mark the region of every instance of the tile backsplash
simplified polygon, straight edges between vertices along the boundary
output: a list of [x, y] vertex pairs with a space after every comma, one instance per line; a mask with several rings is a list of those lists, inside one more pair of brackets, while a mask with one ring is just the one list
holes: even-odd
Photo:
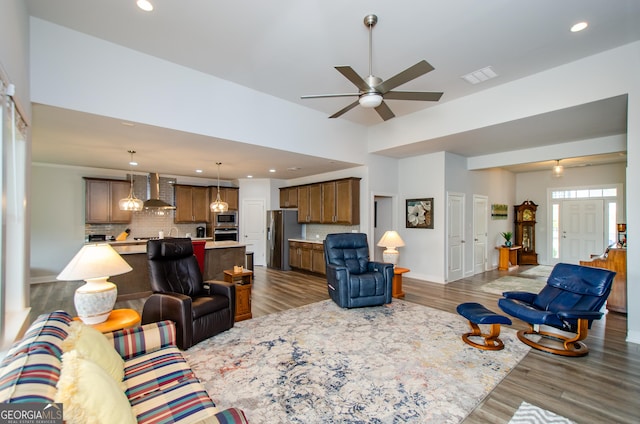
[[354, 232], [360, 232], [359, 225], [337, 225], [315, 224], [306, 224], [306, 231], [303, 235], [306, 240], [324, 240], [327, 234], [335, 233]]

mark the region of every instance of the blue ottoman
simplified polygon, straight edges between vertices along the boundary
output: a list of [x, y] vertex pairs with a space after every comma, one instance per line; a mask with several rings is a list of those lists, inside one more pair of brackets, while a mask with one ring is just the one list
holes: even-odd
[[[491, 311], [479, 303], [470, 302], [461, 304], [457, 306], [457, 312], [464, 317], [468, 319], [472, 331], [463, 335], [462, 338], [464, 342], [474, 347], [484, 350], [500, 350], [504, 348], [503, 342], [499, 339], [500, 331], [500, 324], [510, 325], [512, 322], [509, 318]], [[484, 334], [480, 331], [479, 324], [491, 324], [490, 333]], [[481, 337], [485, 339], [483, 344], [477, 343], [470, 339], [470, 337]]]

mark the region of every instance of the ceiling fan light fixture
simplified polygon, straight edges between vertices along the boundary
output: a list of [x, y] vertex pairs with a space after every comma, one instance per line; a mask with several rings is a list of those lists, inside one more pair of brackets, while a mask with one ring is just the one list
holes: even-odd
[[383, 100], [383, 98], [380, 94], [376, 93], [366, 93], [361, 95], [359, 99], [359, 103], [362, 107], [369, 108], [374, 108], [380, 106]]
[[153, 10], [154, 8], [150, 1], [146, 0], [137, 0], [136, 3], [139, 8], [144, 11], [146, 11], [148, 12]]

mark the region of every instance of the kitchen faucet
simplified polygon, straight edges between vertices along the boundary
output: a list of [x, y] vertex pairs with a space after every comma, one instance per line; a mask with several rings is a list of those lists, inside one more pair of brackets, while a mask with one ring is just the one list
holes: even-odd
[[166, 236], [171, 237], [173, 230], [177, 231], [176, 232], [176, 236], [180, 235], [179, 234], [179, 229], [178, 231], [177, 227], [171, 227], [171, 228]]

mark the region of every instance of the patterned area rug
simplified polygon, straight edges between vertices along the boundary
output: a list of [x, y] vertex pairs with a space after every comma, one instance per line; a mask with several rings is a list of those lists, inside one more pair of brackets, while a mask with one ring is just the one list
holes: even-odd
[[505, 276], [483, 285], [479, 288], [485, 292], [501, 295], [506, 291], [523, 291], [537, 293], [546, 285], [547, 281], [533, 278], [526, 278], [511, 276]]
[[237, 323], [233, 328], [193, 347], [185, 352], [189, 362], [220, 409], [232, 406], [243, 408], [251, 424], [270, 423], [392, 423], [396, 422], [433, 423], [460, 423], [524, 356], [530, 348], [518, 341], [513, 330], [504, 327], [501, 337], [505, 344], [505, 350], [492, 352], [475, 349], [462, 342], [460, 334], [469, 331], [468, 322], [461, 316], [394, 299], [392, 304], [381, 307], [342, 309], [329, 300]]
[[525, 275], [538, 277], [542, 277], [547, 278], [553, 270], [553, 266], [543, 265], [539, 265], [534, 267], [520, 273], [521, 275]]
[[549, 411], [548, 411], [526, 402], [522, 402], [518, 409], [508, 424], [576, 424], [575, 422]]

